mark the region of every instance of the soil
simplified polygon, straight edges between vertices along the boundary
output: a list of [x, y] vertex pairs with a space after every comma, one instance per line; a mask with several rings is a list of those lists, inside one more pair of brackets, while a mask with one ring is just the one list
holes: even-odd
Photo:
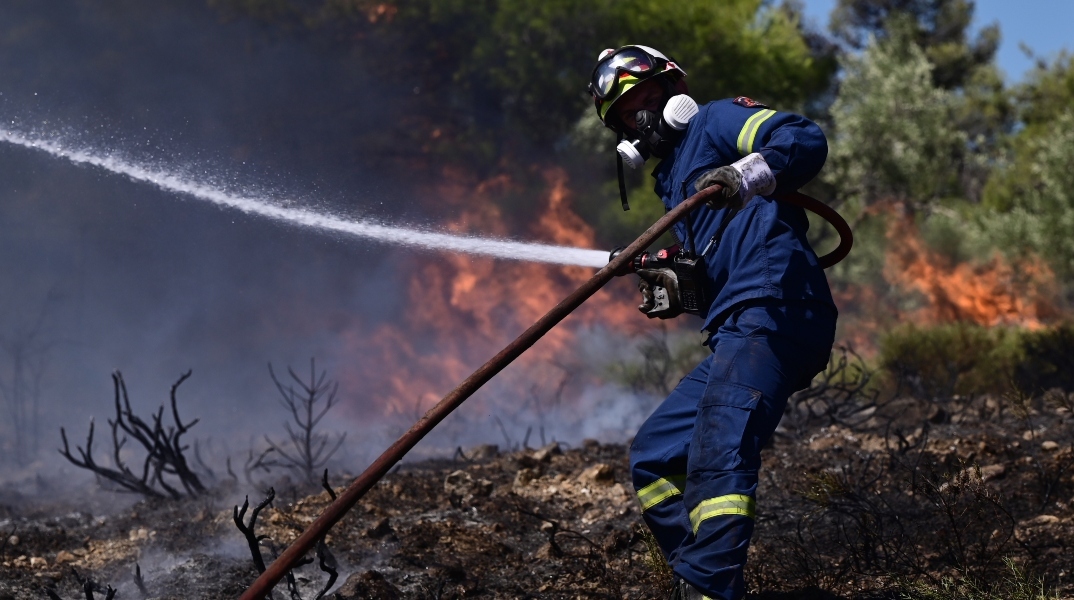
[[[748, 573], [751, 598], [896, 598], [907, 585], [938, 584], [945, 577], [999, 581], [1012, 569], [1040, 578], [1062, 597], [1074, 597], [1074, 452], [1070, 412], [1057, 411], [1022, 421], [964, 414], [951, 411], [911, 429], [825, 425], [776, 436], [767, 452], [758, 495], [759, 513]], [[444, 459], [404, 465], [387, 476], [332, 531], [326, 542], [339, 575], [329, 598], [666, 598], [671, 576], [664, 562], [654, 558], [629, 481], [626, 447], [587, 441], [574, 448], [560, 445], [506, 452], [487, 445]], [[234, 524], [232, 501], [248, 492], [255, 505], [266, 493], [223, 484], [206, 497], [182, 501], [147, 500], [107, 515], [22, 504], [0, 507], [0, 599], [85, 598], [87, 585], [104, 599], [108, 585], [118, 590], [116, 598], [237, 598], [257, 574], [246, 540]], [[299, 534], [329, 502], [328, 492], [281, 486], [272, 505], [262, 512], [255, 527], [266, 561]], [[298, 598], [313, 599], [329, 577], [313, 562], [294, 571]], [[293, 598], [282, 584], [274, 597]], [[136, 567], [144, 580], [144, 592], [136, 582]]]

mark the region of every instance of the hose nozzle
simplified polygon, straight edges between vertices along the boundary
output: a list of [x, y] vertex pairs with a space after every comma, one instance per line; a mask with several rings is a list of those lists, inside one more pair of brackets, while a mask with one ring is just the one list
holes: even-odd
[[[625, 264], [623, 268], [615, 272], [615, 276], [621, 276], [636, 272], [638, 269], [655, 268], [662, 268], [669, 267], [673, 264], [675, 256], [679, 255], [681, 248], [677, 244], [670, 247], [659, 250], [655, 252], [645, 252], [635, 257], [629, 262]], [[611, 251], [609, 258], [609, 263], [613, 260], [626, 249], [624, 247], [619, 247]]]
[[[633, 260], [625, 264], [621, 269], [615, 272], [615, 276], [622, 276], [627, 275], [633, 272]], [[625, 246], [619, 246], [611, 251], [609, 255], [609, 263], [611, 262], [625, 250]]]

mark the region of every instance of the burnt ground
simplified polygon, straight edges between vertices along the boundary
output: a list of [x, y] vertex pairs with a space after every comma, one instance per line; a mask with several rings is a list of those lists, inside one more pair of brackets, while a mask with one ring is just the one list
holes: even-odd
[[[1041, 579], [1062, 597], [1074, 597], [1074, 428], [1069, 408], [1043, 404], [1018, 415], [988, 398], [943, 406], [907, 401], [869, 410], [854, 427], [789, 418], [766, 454], [759, 495], [759, 516], [748, 572], [752, 598], [900, 598], [918, 588], [938, 589], [946, 579], [989, 587], [1022, 576]], [[588, 441], [575, 448], [564, 445], [502, 453], [487, 445], [446, 459], [409, 464], [385, 477], [333, 531], [326, 541], [341, 574], [329, 598], [665, 598], [670, 579], [665, 565], [653, 559], [628, 480], [626, 447]], [[0, 599], [84, 598], [84, 585], [118, 588], [117, 598], [237, 598], [257, 573], [245, 540], [233, 523], [231, 500], [249, 491], [253, 504], [265, 494], [233, 484], [202, 498], [183, 501], [144, 501], [110, 514], [27, 505], [0, 507]], [[330, 500], [324, 490], [305, 495], [281, 485], [274, 503], [261, 514], [256, 527], [267, 557], [296, 536]], [[328, 577], [312, 563], [295, 571], [301, 598], [313, 598]], [[135, 565], [141, 567], [145, 592], [135, 583]], [[274, 596], [291, 598], [281, 585]]]

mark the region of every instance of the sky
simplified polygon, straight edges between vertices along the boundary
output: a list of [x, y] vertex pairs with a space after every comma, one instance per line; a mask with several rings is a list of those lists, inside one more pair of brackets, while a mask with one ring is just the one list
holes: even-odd
[[[976, 0], [975, 28], [999, 21], [1002, 39], [997, 58], [999, 66], [1005, 73], [1009, 82], [1019, 82], [1033, 65], [1033, 60], [1026, 56], [1020, 48], [1020, 43], [1025, 43], [1036, 55], [1050, 59], [1063, 50], [1074, 50], [1074, 33], [1071, 26], [1074, 21], [1074, 0]], [[827, 26], [828, 16], [836, 4], [836, 0], [804, 0], [807, 16], [823, 27]]]

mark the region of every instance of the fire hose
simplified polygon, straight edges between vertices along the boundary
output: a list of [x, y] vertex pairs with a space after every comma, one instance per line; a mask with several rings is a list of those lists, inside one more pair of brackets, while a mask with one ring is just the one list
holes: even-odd
[[[643, 252], [676, 223], [720, 190], [721, 186], [715, 185], [693, 195], [664, 215], [607, 264], [444, 397], [388, 448], [329, 505], [323, 512], [253, 583], [242, 595], [240, 600], [262, 600], [275, 586], [336, 523], [427, 434], [474, 393], [528, 349], [585, 301], [625, 269], [635, 256]], [[836, 250], [822, 258], [822, 266], [829, 266], [845, 257], [852, 243], [849, 226], [834, 210], [814, 199], [796, 192], [779, 199], [816, 212], [834, 225], [842, 238]]]

